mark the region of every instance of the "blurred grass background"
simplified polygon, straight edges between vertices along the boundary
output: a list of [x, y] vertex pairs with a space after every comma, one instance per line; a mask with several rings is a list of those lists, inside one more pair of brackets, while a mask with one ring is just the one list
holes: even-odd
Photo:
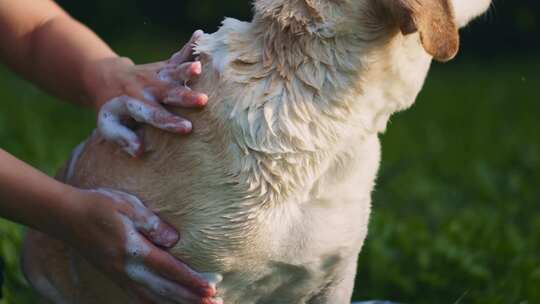
[[[515, 2], [500, 0], [487, 16], [463, 32], [463, 52], [453, 63], [434, 65], [424, 90], [413, 108], [393, 117], [387, 133], [383, 135], [383, 162], [374, 199], [374, 208], [369, 237], [360, 258], [354, 299], [384, 299], [410, 303], [521, 303], [540, 304], [540, 99], [537, 91], [540, 86], [539, 31], [538, 2], [530, 0]], [[113, 1], [67, 1], [58, 1], [77, 17], [95, 29], [121, 54], [142, 63], [166, 58], [185, 41], [197, 25], [208, 31], [214, 31], [223, 15], [249, 19], [248, 1]], [[94, 113], [55, 100], [0, 67], [0, 147], [51, 175], [67, 159], [71, 151], [94, 127]], [[7, 266], [2, 304], [31, 304], [37, 302], [20, 273], [19, 252], [22, 240], [22, 227], [0, 219], [0, 253]]]

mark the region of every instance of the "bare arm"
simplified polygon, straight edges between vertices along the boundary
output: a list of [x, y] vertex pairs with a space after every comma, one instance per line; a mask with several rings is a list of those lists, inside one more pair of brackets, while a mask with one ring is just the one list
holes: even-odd
[[[0, 215], [48, 234], [67, 243], [82, 254], [86, 259], [108, 275], [119, 285], [138, 294], [141, 299], [145, 299], [152, 303], [161, 303], [164, 297], [177, 303], [220, 303], [211, 297], [215, 294], [215, 286], [211, 286], [203, 276], [190, 269], [158, 246], [170, 249], [178, 240], [179, 236], [173, 228], [161, 220], [132, 195], [108, 189], [82, 190], [61, 183], [27, 165], [0, 149]], [[149, 269], [148, 276], [130, 272], [130, 268]], [[140, 248], [135, 253], [132, 248]]]
[[0, 47], [0, 56], [5, 63], [18, 73], [39, 85], [46, 90], [62, 98], [87, 105], [93, 105], [92, 88], [89, 84], [92, 75], [88, 75], [91, 65], [103, 59], [119, 57], [101, 39], [85, 26], [72, 18], [55, 3], [49, 0], [0, 0], [0, 36], [2, 40]]
[[[62, 197], [70, 190], [68, 186], [62, 184], [40, 172], [32, 168], [0, 149], [0, 214], [12, 220], [43, 231], [48, 231], [58, 238], [58, 231], [53, 231], [56, 230], [54, 221], [59, 218], [64, 218], [68, 206], [54, 198]], [[6, 202], [15, 202], [11, 204]]]
[[[173, 105], [188, 106], [202, 106], [206, 101], [206, 95], [188, 91], [177, 83], [200, 74], [200, 63], [189, 62], [191, 50], [187, 47], [169, 61], [136, 67], [129, 59], [119, 57], [91, 31], [68, 15], [51, 0], [0, 0], [0, 57], [11, 69], [37, 84], [47, 91], [64, 99], [99, 109], [109, 119], [99, 123], [107, 130], [121, 130], [121, 134], [109, 133], [105, 137], [120, 143], [138, 140], [131, 131], [120, 125], [120, 116], [130, 117], [173, 132], [186, 133], [185, 120], [169, 113], [157, 103], [157, 98], [162, 99]], [[136, 292], [150, 303], [161, 302], [163, 297], [178, 303], [202, 303], [204, 298], [211, 304], [216, 290], [203, 278], [162, 249], [170, 247], [178, 240], [178, 233], [149, 210], [135, 196], [108, 189], [80, 190], [59, 182], [32, 168], [0, 149], [0, 216], [25, 224], [62, 240], [81, 252], [87, 259], [123, 287]], [[151, 270], [150, 275], [132, 274], [128, 266]], [[133, 246], [143, 249], [143, 258], [133, 256]], [[149, 115], [144, 117], [128, 110], [130, 105]], [[151, 101], [143, 95], [147, 89], [153, 96]], [[157, 76], [161, 73], [169, 81], [161, 81]], [[114, 102], [114, 107], [101, 107]]]
[[[121, 123], [123, 119], [128, 118], [174, 133], [185, 134], [191, 132], [192, 126], [188, 120], [168, 112], [160, 103], [184, 107], [200, 107], [206, 105], [208, 97], [204, 94], [191, 91], [184, 83], [197, 77], [201, 72], [200, 62], [194, 61], [191, 48], [202, 32], [196, 32], [189, 43], [170, 60], [143, 65], [136, 65], [128, 58], [120, 57], [94, 33], [85, 26], [72, 18], [52, 0], [0, 0], [0, 59], [13, 70], [56, 96], [72, 102], [93, 107], [100, 112], [98, 128], [106, 139], [119, 143], [130, 155], [137, 156], [144, 152], [144, 146], [138, 137]], [[101, 107], [110, 102], [109, 107]]]

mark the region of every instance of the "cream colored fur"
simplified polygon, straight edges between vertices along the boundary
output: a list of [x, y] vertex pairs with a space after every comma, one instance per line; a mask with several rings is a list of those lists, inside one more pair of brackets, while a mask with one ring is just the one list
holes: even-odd
[[[411, 106], [423, 84], [432, 59], [424, 49], [417, 34], [403, 36], [380, 0], [256, 0], [254, 21], [248, 23], [226, 18], [218, 32], [204, 37], [197, 48], [204, 67], [203, 77], [192, 88], [209, 93], [211, 104], [202, 112], [182, 111], [195, 122], [195, 134], [181, 138], [146, 127], [141, 131], [150, 150], [142, 160], [131, 159], [112, 144], [103, 142], [97, 134], [91, 137], [76, 163], [68, 182], [80, 187], [111, 187], [135, 193], [181, 231], [182, 239], [172, 252], [199, 271], [222, 273], [225, 279], [218, 289], [226, 304], [350, 303], [357, 258], [367, 233], [370, 210], [370, 195], [374, 185], [380, 158], [378, 134], [386, 129], [390, 115]], [[40, 246], [46, 252], [38, 257], [27, 251], [27, 271], [32, 281], [45, 281], [67, 303], [131, 303], [127, 296], [61, 244], [35, 234], [30, 236], [29, 246]], [[458, 24], [463, 25], [487, 9], [490, 0], [454, 0], [454, 12]]]

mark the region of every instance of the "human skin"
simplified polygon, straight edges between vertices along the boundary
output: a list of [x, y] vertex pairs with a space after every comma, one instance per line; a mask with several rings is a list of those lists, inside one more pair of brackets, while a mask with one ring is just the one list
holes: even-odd
[[[197, 77], [201, 72], [200, 63], [192, 61], [190, 44], [201, 34], [196, 34], [185, 48], [168, 61], [138, 66], [128, 59], [120, 57], [90, 30], [72, 18], [51, 0], [0, 0], [0, 59], [14, 71], [54, 95], [77, 104], [89, 106], [114, 118], [99, 125], [106, 130], [123, 130], [118, 133], [103, 132], [105, 138], [121, 144], [127, 152], [135, 156], [140, 155], [144, 150], [142, 143], [133, 132], [121, 125], [122, 119], [129, 118], [180, 134], [191, 132], [191, 124], [185, 119], [167, 112], [159, 102], [185, 107], [197, 107], [206, 105], [207, 98], [204, 94], [193, 92], [179, 84]], [[0, 215], [50, 235], [67, 243], [122, 287], [135, 292], [144, 303], [157, 303], [165, 298], [178, 303], [214, 303], [215, 286], [165, 251], [178, 241], [179, 235], [171, 226], [161, 220], [133, 196], [112, 190], [81, 190], [56, 181], [0, 149]], [[146, 254], [137, 262], [153, 274], [154, 280], [134, 276], [126, 271], [126, 264], [133, 256], [128, 244], [146, 248]], [[128, 102], [150, 115], [142, 116], [129, 109]], [[117, 103], [114, 111], [106, 105]]]

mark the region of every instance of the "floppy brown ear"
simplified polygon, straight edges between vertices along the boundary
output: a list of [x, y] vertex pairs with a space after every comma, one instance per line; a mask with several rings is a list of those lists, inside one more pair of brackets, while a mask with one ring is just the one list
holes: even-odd
[[438, 61], [447, 61], [453, 59], [456, 55], [459, 49], [459, 36], [458, 27], [455, 18], [453, 6], [450, 0], [391, 0], [391, 9], [396, 19], [403, 34], [410, 34], [418, 31], [423, 45], [424, 49]]

